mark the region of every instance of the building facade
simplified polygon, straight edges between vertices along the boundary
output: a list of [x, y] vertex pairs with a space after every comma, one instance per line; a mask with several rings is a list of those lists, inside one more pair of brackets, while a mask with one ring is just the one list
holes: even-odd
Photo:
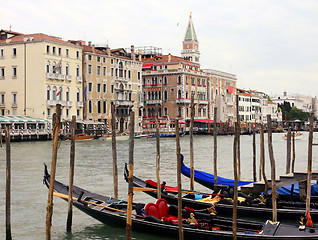
[[82, 94], [82, 47], [62, 40], [59, 38], [50, 36], [43, 34], [24, 34], [1, 30], [0, 37], [0, 115], [13, 115], [28, 116], [41, 119], [51, 119], [54, 112], [56, 104], [62, 104], [61, 118], [65, 120], [70, 119], [72, 115], [76, 115], [80, 120], [82, 117], [82, 109], [83, 105]]
[[90, 43], [83, 48], [83, 75], [84, 81], [83, 88], [85, 101], [84, 108], [84, 119], [103, 122], [110, 126], [111, 116], [111, 107], [114, 103], [116, 107], [116, 115], [117, 119], [116, 126], [118, 132], [128, 132], [129, 116], [130, 110], [134, 111], [135, 115], [135, 132], [141, 131], [141, 123], [142, 119], [141, 112], [143, 106], [142, 95], [141, 73], [142, 69], [142, 63], [136, 60], [134, 54], [128, 56], [127, 52], [123, 49], [110, 50], [107, 46], [95, 46]]

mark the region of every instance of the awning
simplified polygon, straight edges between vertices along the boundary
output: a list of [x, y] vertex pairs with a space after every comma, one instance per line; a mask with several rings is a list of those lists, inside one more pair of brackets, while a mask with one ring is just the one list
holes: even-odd
[[151, 68], [153, 64], [144, 64], [142, 67], [142, 69], [146, 69]]
[[27, 123], [25, 122], [31, 123], [41, 122], [40, 123], [48, 122], [48, 120], [44, 120], [32, 118], [27, 116], [0, 116], [0, 123]]
[[233, 86], [228, 86], [228, 90], [227, 88], [228, 93], [233, 93]]
[[[214, 120], [206, 119], [194, 119], [194, 122], [211, 123], [214, 123]], [[217, 121], [217, 123], [220, 123], [220, 121]]]

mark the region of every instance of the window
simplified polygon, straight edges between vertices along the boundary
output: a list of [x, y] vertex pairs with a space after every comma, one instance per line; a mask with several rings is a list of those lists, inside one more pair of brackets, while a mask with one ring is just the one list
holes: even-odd
[[92, 60], [92, 56], [90, 55], [88, 55], [88, 60], [91, 61]]
[[111, 59], [111, 64], [114, 64], [114, 59]]
[[194, 85], [195, 85], [195, 78], [193, 77], [191, 77], [191, 84]]
[[98, 83], [97, 86], [97, 92], [100, 92], [101, 90], [101, 84]]
[[97, 57], [97, 62], [100, 62], [100, 56]]
[[17, 78], [17, 67], [13, 67], [12, 70], [12, 78]]
[[66, 49], [66, 57], [69, 57], [69, 49]]
[[66, 109], [66, 117], [69, 117], [69, 109]]
[[100, 113], [101, 113], [101, 101], [97, 101], [97, 112]]
[[131, 72], [132, 71], [128, 70], [128, 77], [130, 80], [131, 76]]
[[103, 76], [106, 76], [106, 67], [103, 67]]
[[3, 105], [5, 104], [5, 94], [3, 93], [1, 93], [0, 98], [1, 96], [0, 100], [0, 104]]
[[166, 75], [163, 79], [163, 84], [166, 85], [167, 83], [167, 79]]
[[77, 102], [80, 102], [80, 93], [81, 92], [77, 91]]
[[138, 80], [140, 80], [140, 76], [141, 76], [140, 72], [138, 72]]
[[164, 94], [164, 100], [167, 101], [168, 99], [168, 93], [165, 89]]
[[92, 65], [88, 65], [88, 74], [92, 74]]
[[105, 84], [103, 84], [103, 92], [106, 93], [107, 89], [107, 85]]
[[50, 87], [47, 87], [47, 100], [50, 100]]
[[176, 83], [181, 84], [181, 76], [178, 76], [178, 82]]
[[103, 104], [103, 113], [106, 113], [106, 108], [107, 104], [106, 106], [107, 103], [104, 99]]
[[79, 51], [76, 51], [76, 58], [79, 59], [80, 58], [79, 53]]
[[111, 93], [114, 93], [114, 85], [111, 85]]
[[57, 54], [56, 53], [56, 47], [54, 46], [53, 45], [52, 50], [53, 55]]
[[61, 56], [62, 54], [62, 49], [60, 48], [58, 48], [58, 55]]
[[80, 75], [80, 68], [81, 67], [77, 66], [76, 71], [76, 76], [79, 77]]
[[81, 110], [77, 109], [77, 117], [80, 118], [80, 111]]
[[92, 83], [90, 81], [88, 84], [88, 91], [91, 92], [92, 90]]
[[51, 115], [51, 109], [49, 107], [47, 110], [47, 116], [50, 117]]
[[66, 101], [69, 101], [69, 90], [67, 90], [66, 93]]
[[69, 66], [67, 64], [65, 71], [65, 75], [67, 75], [68, 77], [69, 73]]
[[103, 61], [103, 63], [106, 63], [106, 58], [104, 56]]
[[181, 107], [179, 107], [178, 110], [178, 116], [181, 116]]
[[13, 57], [16, 57], [17, 55], [17, 49], [15, 48], [13, 48]]
[[4, 49], [1, 49], [0, 52], [0, 58], [4, 58]]
[[111, 76], [114, 76], [114, 70], [115, 69], [111, 68]]
[[48, 44], [46, 48], [47, 50], [46, 49], [48, 55], [50, 52], [50, 46]]
[[62, 87], [59, 88], [58, 96], [60, 101], [62, 101], [62, 95], [63, 97], [62, 91]]
[[56, 100], [56, 95], [57, 91], [56, 93], [56, 87], [53, 87], [52, 96], [52, 100]]
[[88, 112], [91, 113], [92, 113], [92, 102], [90, 99], [88, 102]]
[[[178, 94], [177, 98], [181, 99], [180, 98], [182, 97], [182, 93], [181, 90], [178, 90]], [[179, 115], [180, 115], [180, 114], [179, 113]]]
[[164, 111], [164, 115], [167, 116], [168, 114], [168, 110], [165, 106]]
[[97, 66], [97, 75], [100, 75], [101, 73], [101, 67], [99, 66]]

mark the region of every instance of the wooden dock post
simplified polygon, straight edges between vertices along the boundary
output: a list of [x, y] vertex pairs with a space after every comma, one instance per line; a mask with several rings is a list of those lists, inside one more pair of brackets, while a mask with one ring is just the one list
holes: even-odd
[[256, 142], [255, 129], [255, 125], [253, 128], [253, 181], [255, 182], [257, 181], [256, 166]]
[[126, 230], [126, 238], [127, 240], [131, 240], [132, 238], [132, 213], [133, 193], [133, 175], [134, 155], [133, 157], [134, 151], [134, 125], [135, 115], [133, 111], [130, 111], [130, 119], [129, 126], [130, 130], [129, 137], [129, 166], [128, 187], [128, 202], [127, 209]]
[[233, 206], [233, 216], [232, 220], [233, 240], [236, 240], [237, 238], [237, 216], [238, 198], [238, 184], [237, 165], [237, 141], [239, 133], [238, 128], [238, 124], [236, 121], [235, 126], [235, 131], [233, 149], [233, 160], [234, 178], [234, 196], [233, 201], [234, 199]]
[[160, 177], [160, 136], [159, 125], [158, 112], [159, 114], [158, 108], [158, 104], [156, 104], [156, 114], [155, 118], [156, 128], [156, 147], [157, 151], [156, 160], [156, 168], [157, 186], [157, 198], [160, 199], [161, 197]]
[[111, 107], [111, 112], [112, 116], [111, 120], [112, 134], [112, 147], [113, 165], [113, 175], [114, 193], [114, 198], [118, 199], [118, 177], [117, 162], [117, 158], [116, 139], [116, 113], [115, 104], [112, 104]]
[[295, 133], [293, 130], [292, 137], [293, 135], [292, 140], [292, 164], [291, 169], [292, 167], [292, 173], [294, 173], [295, 161]]
[[[12, 239], [11, 230], [11, 155], [10, 136], [10, 126], [6, 126], [5, 128], [5, 132], [6, 152], [6, 240], [10, 240]], [[2, 137], [2, 132], [1, 134], [1, 139]]]
[[286, 174], [290, 173], [291, 157], [291, 129], [289, 126], [287, 136], [287, 153], [286, 157], [287, 155], [286, 160]]
[[265, 190], [264, 191], [266, 195], [267, 193], [268, 187], [268, 183], [267, 178], [265, 172], [265, 152], [264, 135], [264, 127], [263, 122], [260, 126], [260, 166], [261, 170], [260, 177], [260, 182], [261, 180], [261, 176], [263, 176], [263, 178], [265, 186]]
[[68, 205], [68, 211], [67, 224], [66, 228], [67, 232], [71, 232], [72, 228], [72, 217], [73, 195], [73, 191], [74, 173], [75, 153], [75, 136], [76, 120], [76, 116], [72, 116], [71, 131], [71, 138], [70, 157], [70, 162], [69, 181], [69, 186]]
[[57, 154], [59, 137], [60, 123], [61, 109], [61, 105], [57, 103], [56, 108], [56, 116], [53, 129], [53, 148], [52, 159], [51, 168], [50, 183], [48, 197], [47, 213], [46, 218], [46, 240], [50, 240], [51, 238], [51, 226], [53, 211], [53, 195], [55, 176], [56, 170]]
[[214, 156], [214, 161], [213, 159], [214, 167], [214, 190], [217, 190], [218, 181], [217, 176], [217, 133], [218, 135], [217, 128], [217, 109], [218, 108], [214, 107], [214, 116], [213, 121], [214, 119], [213, 130], [214, 148], [214, 152], [213, 150]]
[[310, 211], [311, 190], [312, 169], [312, 155], [313, 137], [313, 127], [314, 115], [312, 111], [310, 114], [310, 126], [309, 130], [308, 149], [308, 157], [307, 176], [307, 187], [306, 206], [306, 210], [309, 211]]
[[184, 239], [183, 235], [182, 218], [182, 192], [181, 173], [181, 156], [180, 151], [181, 153], [180, 143], [179, 126], [179, 122], [178, 118], [175, 122], [176, 126], [176, 141], [177, 159], [177, 175], [178, 193], [178, 216], [179, 234], [179, 240], [183, 240]]
[[277, 201], [276, 197], [277, 193], [276, 187], [275, 168], [275, 162], [273, 150], [272, 141], [272, 129], [271, 116], [269, 115], [267, 115], [268, 133], [268, 144], [269, 154], [271, 166], [271, 175], [272, 193], [272, 205], [273, 217], [272, 221], [275, 222], [277, 221]]
[[193, 143], [193, 135], [194, 117], [194, 97], [192, 94], [191, 99], [191, 111], [190, 128], [189, 134], [190, 136], [190, 191], [194, 191], [194, 155], [193, 150], [194, 152]]
[[237, 159], [238, 175], [238, 180], [241, 180], [241, 172], [240, 155], [240, 139], [241, 127], [239, 113], [239, 97], [240, 96], [236, 95], [236, 112], [238, 127], [237, 145]]

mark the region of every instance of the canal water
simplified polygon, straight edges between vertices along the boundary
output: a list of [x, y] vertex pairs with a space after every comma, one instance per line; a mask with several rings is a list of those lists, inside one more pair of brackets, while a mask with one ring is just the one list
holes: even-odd
[[[50, 170], [53, 142], [47, 141], [45, 142], [23, 142], [11, 143], [12, 174], [11, 217], [13, 239], [45, 239], [45, 225], [48, 190], [42, 183], [44, 163], [48, 164]], [[112, 168], [112, 158], [111, 141], [93, 140], [85, 142], [76, 142], [75, 180], [74, 184], [90, 191], [106, 195], [112, 195], [113, 191]], [[126, 239], [125, 230], [104, 225], [74, 208], [73, 225], [73, 234], [66, 234], [65, 230], [67, 215], [67, 202], [54, 197], [54, 210], [52, 226], [52, 239], [106, 239], [115, 240]], [[156, 151], [155, 139], [135, 139], [134, 160], [134, 174], [142, 178], [155, 180], [155, 173]], [[168, 185], [175, 186], [177, 182], [176, 171], [176, 143], [174, 138], [161, 139], [161, 181], [166, 181]], [[213, 173], [213, 136], [194, 136], [194, 147], [195, 169]], [[218, 172], [221, 177], [233, 178], [233, 161], [232, 157], [233, 147], [233, 136], [218, 136]], [[252, 180], [252, 136], [241, 136], [241, 162], [242, 180]], [[119, 197], [127, 201], [127, 185], [123, 176], [124, 163], [128, 161], [129, 141], [117, 141], [118, 157]], [[0, 239], [5, 239], [5, 144], [0, 149]], [[68, 184], [69, 168], [70, 142], [62, 141], [58, 151], [58, 157], [56, 179], [64, 183]], [[286, 142], [283, 138], [284, 133], [274, 133], [273, 140], [277, 175], [284, 174], [286, 159]], [[304, 132], [302, 139], [296, 140], [296, 170], [307, 170], [308, 133]], [[185, 162], [189, 167], [189, 136], [185, 136], [181, 139], [181, 151], [185, 157]], [[134, 202], [147, 202], [156, 200], [141, 192], [134, 192]], [[133, 238], [138, 239], [165, 239], [159, 237], [133, 232]], [[313, 146], [313, 169], [318, 169], [318, 147]], [[267, 135], [265, 135], [266, 163], [267, 176], [270, 176], [270, 165], [267, 148]], [[182, 177], [182, 188], [188, 189], [190, 184], [186, 177]], [[257, 146], [257, 161], [259, 161], [259, 134], [256, 138]], [[209, 191], [196, 183], [195, 189], [199, 191]], [[318, 134], [314, 133], [314, 142], [318, 143]]]

